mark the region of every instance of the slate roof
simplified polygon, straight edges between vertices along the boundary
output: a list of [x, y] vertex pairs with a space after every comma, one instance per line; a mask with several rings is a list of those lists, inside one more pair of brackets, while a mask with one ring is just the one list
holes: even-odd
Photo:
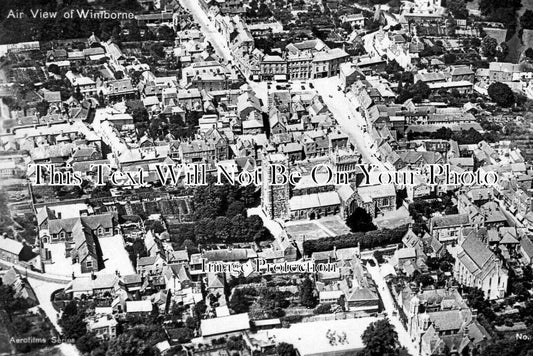
[[432, 224], [434, 228], [442, 228], [458, 226], [467, 225], [470, 223], [468, 214], [453, 214], [451, 215], [445, 215], [440, 217], [436, 217], [432, 218]]
[[484, 268], [484, 267], [494, 255], [482, 241], [474, 235], [469, 235], [462, 244], [461, 246], [464, 253], [459, 253], [458, 257], [467, 269], [472, 273], [476, 273]]
[[533, 256], [533, 243], [529, 237], [525, 237], [521, 239], [520, 244], [521, 247], [524, 253], [530, 258], [532, 258]]
[[253, 250], [249, 249], [239, 248], [234, 249], [212, 250], [203, 252], [203, 257], [210, 261], [233, 261], [246, 260], [252, 258], [256, 258], [257, 254]]

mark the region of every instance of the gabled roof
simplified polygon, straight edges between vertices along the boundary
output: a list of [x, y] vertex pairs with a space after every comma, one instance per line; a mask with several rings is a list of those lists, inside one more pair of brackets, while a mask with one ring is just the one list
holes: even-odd
[[0, 238], [0, 250], [6, 251], [12, 254], [19, 255], [19, 254], [22, 250], [24, 246], [22, 243], [9, 238]]
[[468, 214], [452, 214], [450, 215], [446, 215], [439, 217], [435, 217], [431, 220], [433, 228], [443, 228], [456, 226], [469, 225], [470, 223]]
[[223, 334], [244, 330], [248, 330], [250, 327], [250, 321], [249, 317], [247, 313], [242, 313], [228, 316], [201, 320], [201, 324], [200, 328], [203, 337], [206, 337], [214, 335]]
[[470, 234], [464, 241], [461, 246], [463, 252], [458, 254], [458, 257], [460, 260], [471, 273], [476, 273], [484, 268], [494, 255], [482, 241], [474, 234]]

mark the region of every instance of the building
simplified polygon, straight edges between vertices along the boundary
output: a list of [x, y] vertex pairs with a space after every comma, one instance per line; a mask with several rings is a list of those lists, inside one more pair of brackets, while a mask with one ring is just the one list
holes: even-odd
[[[62, 219], [58, 218], [50, 209], [44, 207], [39, 210], [37, 218], [40, 229], [40, 237], [42, 246], [49, 243], [64, 243], [67, 255], [72, 258], [72, 263], [80, 263], [82, 273], [86, 273], [100, 270], [103, 265], [101, 258], [102, 253], [99, 247], [98, 238], [103, 238], [112, 236], [119, 233], [118, 227], [115, 223], [111, 214], [104, 214]], [[46, 246], [41, 249], [41, 255], [46, 259]]]
[[134, 316], [146, 316], [150, 314], [153, 310], [153, 306], [151, 301], [149, 300], [141, 300], [139, 301], [126, 301], [125, 307], [127, 315]]
[[1, 277], [0, 282], [4, 285], [9, 286], [13, 289], [15, 298], [22, 298], [26, 300], [31, 305], [38, 305], [39, 301], [32, 287], [28, 281], [13, 267], [12, 267]]
[[468, 214], [451, 214], [432, 218], [430, 222], [430, 234], [434, 237], [440, 242], [444, 244], [450, 244], [455, 245], [457, 242], [462, 229], [465, 227], [472, 226]]
[[262, 160], [262, 168], [263, 176], [261, 188], [261, 203], [262, 209], [268, 218], [273, 219], [280, 219], [284, 220], [289, 219], [290, 215], [289, 194], [289, 182], [281, 183], [277, 178], [283, 168], [287, 174], [289, 170], [289, 165], [288, 158], [282, 154], [269, 154]]
[[97, 338], [105, 340], [112, 340], [116, 338], [117, 334], [117, 322], [112, 315], [99, 315], [94, 317], [93, 317], [86, 320], [87, 324], [87, 331], [94, 333]]
[[362, 208], [365, 209], [370, 216], [375, 217], [384, 212], [396, 210], [396, 191], [394, 185], [390, 184], [385, 184], [383, 185], [378, 185], [358, 186], [356, 193], [356, 197], [357, 205]]
[[463, 241], [457, 254], [456, 263], [454, 269], [454, 276], [457, 281], [464, 285], [480, 288], [485, 293], [485, 297], [491, 300], [503, 298], [507, 290], [508, 274], [507, 270], [503, 267], [497, 256], [481, 241], [477, 235], [477, 231], [473, 230]]
[[447, 347], [452, 354], [471, 355], [470, 351], [474, 349], [480, 350], [490, 338], [490, 334], [478, 322], [475, 314], [467, 305], [458, 291], [454, 288], [429, 289], [420, 291], [416, 291], [406, 286], [398, 295], [398, 302], [402, 309], [408, 331], [419, 350], [419, 354], [426, 356], [444, 354], [443, 350]]
[[6, 237], [0, 237], [0, 259], [12, 263], [17, 264], [21, 262], [27, 262], [31, 260], [35, 255], [32, 251], [31, 247], [22, 243]]
[[213, 339], [217, 339], [222, 337], [227, 338], [231, 336], [237, 335], [250, 330], [250, 320], [247, 313], [241, 313], [243, 314], [238, 314], [208, 319], [201, 320], [200, 329], [202, 337], [205, 341], [209, 341]]
[[352, 27], [356, 27], [360, 29], [363, 29], [365, 21], [365, 17], [362, 13], [359, 13], [355, 14], [350, 14], [344, 15], [340, 17], [342, 23], [348, 23], [352, 25]]
[[300, 195], [296, 195], [290, 198], [289, 203], [290, 213], [291, 219], [317, 219], [321, 217], [339, 214], [341, 202], [338, 193], [334, 191], [330, 191], [328, 192], [324, 192]]
[[339, 48], [335, 48], [325, 52], [320, 52], [316, 54], [313, 58], [312, 63], [312, 78], [322, 78], [335, 76], [339, 74], [340, 65], [348, 60], [349, 54], [343, 50]]
[[120, 288], [121, 290], [119, 277], [115, 274], [92, 274], [89, 276], [78, 276], [71, 281], [65, 288], [65, 293], [72, 294], [72, 298], [81, 298], [83, 295], [100, 297], [108, 293], [112, 296], [116, 295]]

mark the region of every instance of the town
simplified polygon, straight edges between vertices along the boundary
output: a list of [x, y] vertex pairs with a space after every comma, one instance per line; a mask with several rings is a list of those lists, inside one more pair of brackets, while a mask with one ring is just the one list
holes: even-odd
[[525, 0], [61, 0], [4, 0], [0, 9], [0, 337], [0, 355], [105, 356], [262, 356], [399, 355], [404, 356], [525, 356], [533, 353], [533, 1]]

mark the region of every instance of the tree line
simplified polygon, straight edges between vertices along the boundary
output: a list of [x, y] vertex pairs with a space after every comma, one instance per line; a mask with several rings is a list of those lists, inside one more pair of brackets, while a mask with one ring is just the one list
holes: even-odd
[[403, 237], [407, 231], [407, 226], [403, 226], [393, 229], [374, 230], [372, 231], [351, 233], [339, 236], [327, 237], [314, 240], [310, 240], [304, 241], [303, 246], [304, 252], [306, 255], [310, 255], [314, 252], [327, 251], [337, 248], [348, 248], [360, 246], [363, 249], [380, 247], [401, 242]]

